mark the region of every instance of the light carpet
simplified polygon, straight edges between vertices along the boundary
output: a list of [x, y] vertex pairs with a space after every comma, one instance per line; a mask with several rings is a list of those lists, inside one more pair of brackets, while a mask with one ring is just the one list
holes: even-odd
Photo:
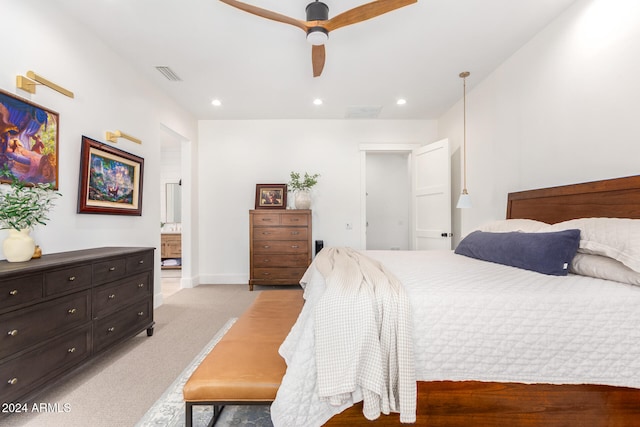
[[[220, 329], [212, 339], [191, 362], [138, 422], [135, 427], [185, 427], [185, 405], [182, 392], [185, 383], [197, 367], [235, 322], [237, 318], [232, 318]], [[254, 405], [234, 406], [230, 405], [225, 407], [215, 427], [239, 426], [272, 427], [270, 416], [269, 405]], [[213, 407], [197, 405], [193, 410], [193, 427], [206, 427], [213, 416]]]

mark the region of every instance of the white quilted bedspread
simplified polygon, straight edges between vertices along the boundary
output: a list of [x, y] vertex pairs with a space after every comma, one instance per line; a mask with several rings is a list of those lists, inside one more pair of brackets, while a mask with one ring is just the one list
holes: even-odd
[[[464, 257], [449, 251], [402, 252], [398, 251], [366, 251], [367, 255], [382, 262], [404, 285], [412, 305], [415, 365], [417, 380], [471, 380], [530, 383], [573, 384], [590, 383], [640, 388], [640, 287], [574, 275], [564, 277], [550, 276]], [[300, 317], [280, 349], [288, 368], [270, 412], [275, 427], [311, 427], [320, 425], [355, 402], [349, 402], [337, 408], [318, 399], [315, 378], [313, 307], [324, 290], [323, 278], [312, 265], [304, 276], [306, 302]]]

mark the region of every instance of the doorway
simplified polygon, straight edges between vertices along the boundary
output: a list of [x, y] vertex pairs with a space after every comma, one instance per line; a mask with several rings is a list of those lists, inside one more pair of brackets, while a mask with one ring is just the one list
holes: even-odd
[[[405, 238], [397, 239], [390, 236], [401, 228], [403, 237], [406, 229], [407, 237], [406, 249], [410, 247], [411, 223], [411, 202], [410, 197], [411, 183], [411, 153], [421, 144], [360, 144], [361, 182], [361, 223], [360, 248], [365, 249], [371, 249], [381, 247], [385, 249], [405, 249]], [[375, 187], [377, 183], [382, 183], [380, 187], [388, 193], [396, 195], [397, 188], [393, 188], [383, 183], [387, 178], [398, 185], [402, 185], [408, 192], [405, 200], [397, 202], [402, 208], [406, 207], [408, 214], [407, 220], [400, 212], [384, 213], [385, 209], [379, 208], [380, 204], [375, 201], [378, 197]], [[388, 161], [396, 167], [393, 173], [387, 173], [391, 168], [385, 166]], [[372, 206], [369, 206], [368, 190], [372, 189]], [[373, 242], [369, 244], [369, 233], [371, 228]], [[399, 224], [404, 221], [407, 227]], [[367, 225], [371, 215], [371, 224]], [[371, 167], [373, 171], [369, 171]], [[387, 218], [383, 220], [383, 216]]]
[[[451, 249], [451, 165], [449, 143], [446, 138], [426, 145], [412, 144], [361, 144], [361, 224], [360, 247], [364, 249], [391, 249], [402, 250], [404, 243], [397, 244], [401, 240], [395, 240], [407, 230], [409, 242], [405, 249], [412, 250]], [[409, 212], [406, 229], [403, 225], [405, 217], [396, 214], [376, 227], [375, 235], [370, 236], [374, 239], [369, 245], [369, 219], [386, 215], [387, 206], [382, 202], [368, 203], [369, 191], [376, 185], [382, 186], [388, 196], [407, 191], [406, 203], [403, 198], [392, 201], [401, 209], [407, 208]], [[387, 185], [385, 181], [394, 178], [394, 185]], [[369, 173], [368, 168], [374, 168], [377, 172]], [[382, 233], [383, 239], [377, 239]]]
[[408, 152], [366, 152], [366, 250], [408, 250], [410, 246], [410, 190], [411, 186], [409, 165], [410, 157]]
[[183, 204], [182, 189], [182, 140], [174, 134], [168, 131], [161, 132], [161, 225], [161, 246], [160, 250], [161, 264], [161, 291], [163, 299], [175, 293], [181, 289], [182, 269], [182, 250], [183, 240], [182, 231], [183, 227], [182, 208]]

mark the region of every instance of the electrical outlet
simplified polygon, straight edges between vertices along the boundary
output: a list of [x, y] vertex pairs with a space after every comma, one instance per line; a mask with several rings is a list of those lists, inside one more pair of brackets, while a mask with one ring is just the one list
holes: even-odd
[[352, 223], [346, 223], [346, 229], [348, 230], [352, 230], [353, 228]]

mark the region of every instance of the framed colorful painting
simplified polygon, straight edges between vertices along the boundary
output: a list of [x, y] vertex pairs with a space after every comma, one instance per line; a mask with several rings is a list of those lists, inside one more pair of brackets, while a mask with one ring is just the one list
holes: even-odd
[[[4, 91], [0, 90], [0, 170], [6, 166], [18, 179], [31, 184], [42, 183], [52, 184], [54, 189], [58, 189], [58, 152], [59, 114]], [[10, 179], [2, 178], [0, 182], [10, 182]]]
[[82, 142], [79, 193], [78, 202], [78, 213], [128, 215], [135, 215], [140, 216], [142, 212], [142, 200], [144, 159], [87, 137], [83, 135]]

